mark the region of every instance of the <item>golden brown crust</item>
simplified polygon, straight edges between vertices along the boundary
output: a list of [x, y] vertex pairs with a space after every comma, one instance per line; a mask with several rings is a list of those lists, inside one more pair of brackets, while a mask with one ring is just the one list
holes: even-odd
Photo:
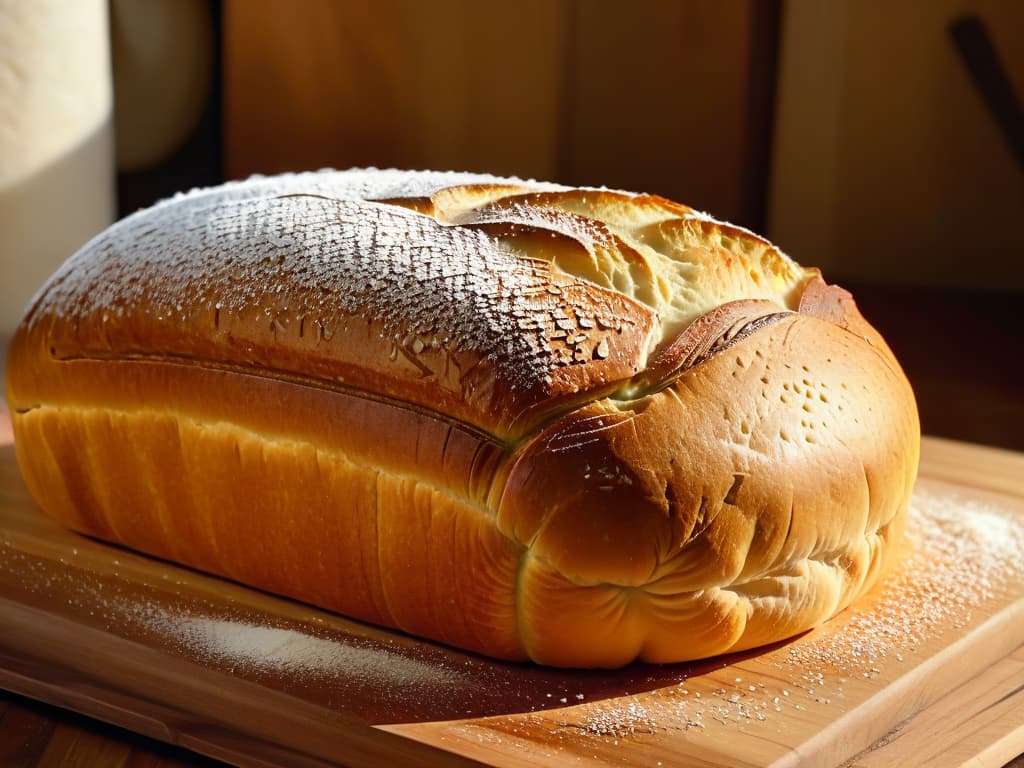
[[429, 217], [361, 200], [298, 194], [241, 199], [209, 193], [138, 213], [93, 240], [57, 274], [28, 317], [29, 332], [47, 337], [51, 354], [59, 359], [152, 357], [231, 366], [265, 375], [300, 376], [331, 386], [338, 384], [427, 407], [505, 438], [517, 436], [561, 397], [574, 397], [637, 373], [655, 320], [650, 312], [621, 294], [600, 289], [553, 270], [548, 262], [517, 259], [477, 231], [442, 226]]
[[[900, 530], [917, 463], [917, 425], [910, 390], [896, 366], [843, 329], [810, 316], [790, 315], [683, 373], [668, 389], [637, 401], [600, 400], [561, 418], [517, 453], [499, 504], [499, 528], [530, 551], [522, 589], [531, 599], [520, 620], [530, 657], [552, 664], [567, 664], [587, 646], [592, 663], [614, 667], [638, 656], [654, 662], [694, 658], [751, 647], [817, 624], [845, 607], [875, 580]], [[604, 605], [603, 613], [589, 614], [594, 605]]]
[[[21, 342], [14, 344], [10, 363], [17, 392], [34, 392], [37, 405], [14, 413], [17, 457], [30, 492], [46, 511], [76, 530], [367, 620], [505, 658], [525, 658], [514, 627], [515, 578], [521, 549], [497, 530], [486, 504], [507, 452], [491, 438], [419, 412], [351, 394], [199, 365], [150, 361], [52, 360]], [[450, 612], [443, 621], [435, 621], [438, 611]], [[463, 568], [438, 567], [457, 561]]]
[[660, 198], [463, 175], [349, 172], [262, 179], [185, 196], [129, 218], [88, 244], [41, 292], [11, 345], [8, 389], [20, 463], [33, 496], [47, 512], [82, 531], [361, 618], [492, 655], [569, 666], [616, 666], [632, 660], [677, 661], [751, 647], [803, 631], [845, 607], [875, 581], [898, 542], [917, 464], [919, 430], [912, 392], [889, 349], [851, 299], [756, 236]]

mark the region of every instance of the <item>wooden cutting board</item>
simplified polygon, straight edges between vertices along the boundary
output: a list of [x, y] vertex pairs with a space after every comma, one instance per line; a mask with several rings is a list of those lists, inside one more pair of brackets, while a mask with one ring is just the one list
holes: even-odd
[[883, 587], [821, 629], [767, 649], [693, 664], [630, 667], [619, 671], [564, 671], [496, 662], [356, 622], [73, 534], [42, 517], [28, 497], [17, 471], [8, 428], [0, 414], [0, 687], [87, 714], [221, 759], [252, 765], [316, 766], [330, 764], [749, 766], [838, 765], [1001, 765], [1024, 751], [1024, 455], [931, 439], [925, 441], [907, 559]]

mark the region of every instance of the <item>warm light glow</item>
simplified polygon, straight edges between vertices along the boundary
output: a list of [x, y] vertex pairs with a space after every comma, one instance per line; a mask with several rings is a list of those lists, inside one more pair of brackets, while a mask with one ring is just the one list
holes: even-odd
[[14, 439], [10, 417], [6, 407], [1, 401], [0, 404], [0, 446], [13, 445]]

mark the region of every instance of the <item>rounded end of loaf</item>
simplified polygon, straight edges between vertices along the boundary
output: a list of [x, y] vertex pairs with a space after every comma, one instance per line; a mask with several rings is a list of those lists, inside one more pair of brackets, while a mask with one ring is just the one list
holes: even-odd
[[[818, 625], [845, 608], [874, 585], [899, 547], [918, 462], [919, 426], [912, 390], [891, 354], [864, 335], [810, 314], [793, 314], [687, 371], [663, 390], [626, 401], [606, 398], [564, 416], [517, 452], [499, 504], [499, 528], [527, 549], [520, 580], [519, 619], [524, 646], [533, 660], [551, 665], [617, 667], [634, 660], [661, 663], [698, 659], [783, 640]], [[857, 314], [857, 331], [871, 329]]]

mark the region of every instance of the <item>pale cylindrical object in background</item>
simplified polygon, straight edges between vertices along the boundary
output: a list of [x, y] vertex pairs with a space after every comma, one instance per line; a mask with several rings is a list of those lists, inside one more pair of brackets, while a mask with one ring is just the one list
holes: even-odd
[[77, 248], [112, 221], [115, 215], [111, 76], [107, 0], [0, 0], [0, 338], [11, 335], [28, 301], [45, 280]]

